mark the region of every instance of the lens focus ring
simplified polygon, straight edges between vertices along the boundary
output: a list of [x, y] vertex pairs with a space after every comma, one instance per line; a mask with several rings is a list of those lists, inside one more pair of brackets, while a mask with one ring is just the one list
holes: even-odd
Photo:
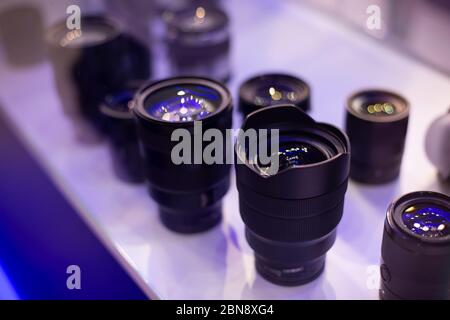
[[323, 237], [333, 231], [336, 227], [341, 219], [343, 211], [343, 200], [333, 208], [317, 215], [301, 219], [282, 219], [267, 215], [260, 211], [254, 208], [247, 202], [241, 198], [240, 201], [240, 210], [242, 218], [247, 227], [260, 236], [269, 238], [276, 241], [285, 241], [289, 242], [300, 241], [308, 241]]
[[266, 215], [277, 218], [294, 219], [302, 219], [317, 216], [337, 206], [343, 200], [347, 187], [347, 179], [342, 185], [332, 192], [325, 194], [321, 196], [308, 199], [287, 199], [269, 198], [258, 193], [241, 183], [237, 182], [238, 190], [245, 202], [249, 203], [255, 210], [262, 212]]

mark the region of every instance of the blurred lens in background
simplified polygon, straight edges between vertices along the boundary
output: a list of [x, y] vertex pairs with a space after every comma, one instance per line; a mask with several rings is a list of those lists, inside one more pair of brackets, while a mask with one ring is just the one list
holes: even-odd
[[293, 76], [282, 74], [265, 74], [250, 78], [241, 85], [239, 91], [239, 108], [245, 116], [252, 112], [261, 108], [278, 104], [293, 104], [306, 112], [310, 110], [310, 99], [311, 91], [309, 85], [301, 79]]
[[106, 125], [106, 132], [109, 138], [111, 147], [111, 151], [114, 169], [118, 177], [127, 182], [137, 183], [144, 182], [145, 178], [144, 171], [144, 165], [143, 160], [140, 154], [136, 124], [130, 109], [135, 91], [138, 89], [136, 85], [128, 85], [126, 88], [113, 94], [107, 95], [104, 102], [99, 109], [102, 114]]
[[18, 5], [10, 4], [3, 8], [0, 8], [0, 44], [3, 48], [5, 53], [7, 63], [13, 66], [20, 67], [26, 67], [43, 61], [45, 57], [44, 30], [42, 15], [38, 6], [23, 3]]
[[124, 0], [107, 0], [105, 2], [107, 15], [119, 20], [127, 33], [131, 35], [143, 45], [150, 49], [152, 43], [150, 26], [151, 22], [155, 15], [155, 6], [154, 1], [132, 0], [122, 1]]
[[450, 298], [450, 198], [445, 195], [433, 192], [415, 192], [406, 195], [391, 204], [387, 212], [384, 228], [382, 247], [381, 278], [380, 298], [386, 300], [438, 299], [449, 300]]
[[352, 149], [351, 170], [350, 175], [353, 180], [364, 183], [376, 184], [390, 182], [399, 176], [409, 117], [409, 104], [405, 99], [396, 93], [380, 90], [367, 90], [358, 92], [349, 98], [347, 105], [346, 130], [350, 140]]
[[103, 133], [105, 129], [99, 110], [100, 106], [107, 94], [119, 91], [125, 87], [127, 82], [134, 80], [144, 80], [150, 77], [150, 54], [146, 47], [129, 35], [123, 32], [122, 26], [116, 21], [103, 16], [86, 16], [81, 18], [81, 29], [68, 30], [65, 20], [55, 25], [47, 31], [47, 42], [49, 46], [51, 61], [53, 65], [55, 84], [65, 111], [75, 122], [81, 139], [89, 141], [96, 135], [86, 134], [91, 127], [96, 129], [97, 133]]
[[425, 144], [426, 153], [430, 161], [437, 169], [442, 180], [450, 183], [450, 111], [434, 120], [430, 125], [426, 133]]

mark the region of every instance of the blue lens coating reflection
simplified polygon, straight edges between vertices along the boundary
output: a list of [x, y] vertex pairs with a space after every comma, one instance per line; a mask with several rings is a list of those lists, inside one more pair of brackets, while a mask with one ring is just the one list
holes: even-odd
[[184, 122], [200, 120], [216, 112], [222, 101], [219, 93], [215, 90], [206, 86], [196, 85], [178, 85], [161, 89], [150, 95], [145, 102], [145, 109], [151, 116], [157, 119], [169, 122]]
[[279, 165], [280, 169], [299, 166], [309, 164], [317, 163], [326, 160], [327, 158], [325, 154], [317, 148], [305, 142], [300, 143], [298, 142], [280, 146], [279, 153]]
[[405, 226], [412, 232], [418, 235], [428, 238], [440, 238], [447, 237], [450, 233], [450, 214], [449, 210], [440, 206], [420, 205], [414, 205], [405, 209], [402, 215], [402, 220]]

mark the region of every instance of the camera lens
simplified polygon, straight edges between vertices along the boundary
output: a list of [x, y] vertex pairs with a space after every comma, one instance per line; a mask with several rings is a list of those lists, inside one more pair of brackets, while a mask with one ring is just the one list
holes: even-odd
[[414, 233], [426, 238], [443, 238], [449, 236], [450, 217], [450, 213], [447, 208], [438, 205], [432, 206], [428, 204], [417, 204], [406, 209], [402, 214], [402, 222], [406, 228]]
[[110, 140], [112, 155], [114, 169], [118, 177], [127, 182], [138, 183], [143, 182], [145, 179], [143, 168], [143, 161], [140, 153], [136, 125], [132, 114], [130, 110], [130, 105], [137, 87], [130, 86], [130, 88], [119, 91], [117, 93], [106, 96], [105, 101], [99, 109], [102, 114], [106, 125], [106, 132]]
[[48, 30], [46, 36], [54, 72], [55, 83], [65, 111], [72, 119], [78, 122], [85, 120], [100, 133], [104, 132], [105, 128], [99, 108], [108, 94], [113, 94], [123, 89], [129, 81], [146, 80], [150, 74], [150, 54], [147, 48], [130, 36], [124, 33], [121, 25], [114, 20], [101, 16], [86, 16], [81, 18], [81, 29], [68, 30], [65, 20], [55, 25]]
[[[139, 134], [145, 159], [146, 175], [151, 196], [159, 204], [161, 220], [168, 228], [177, 232], [186, 233], [200, 232], [210, 228], [217, 224], [221, 219], [221, 200], [229, 188], [229, 165], [225, 164], [226, 152], [224, 148], [222, 163], [215, 163], [209, 164], [203, 161], [196, 161], [196, 157], [202, 154], [208, 144], [202, 140], [201, 132], [197, 132], [196, 125], [201, 124], [201, 130], [218, 129], [226, 137], [226, 129], [231, 128], [231, 116], [232, 112], [231, 97], [227, 89], [215, 81], [203, 78], [191, 77], [179, 77], [160, 81], [149, 85], [139, 91], [134, 102], [133, 111], [137, 120]], [[185, 129], [190, 142], [189, 149], [188, 161], [177, 164], [172, 160], [172, 151], [179, 142], [171, 139], [173, 132], [177, 129]]]
[[346, 130], [350, 140], [352, 149], [350, 177], [358, 182], [376, 184], [392, 181], [399, 175], [406, 135], [409, 115], [409, 106], [407, 101], [402, 97], [392, 92], [377, 90], [359, 91], [349, 98], [347, 105]]
[[199, 6], [171, 13], [166, 15], [167, 29], [167, 40], [173, 75], [187, 75], [204, 76], [221, 81], [228, 81], [230, 77], [229, 55], [230, 49], [230, 44], [229, 19], [225, 12], [216, 6]]
[[[278, 158], [278, 169], [276, 173], [268, 170], [268, 165], [262, 165], [259, 153], [255, 155], [250, 152], [250, 142], [238, 138], [235, 148], [236, 164], [236, 174], [241, 216], [246, 226], [246, 238], [255, 253], [255, 263], [257, 271], [270, 282], [282, 285], [299, 285], [311, 281], [320, 275], [324, 267], [326, 254], [335, 241], [337, 225], [342, 217], [344, 198], [347, 187], [350, 161], [349, 143], [345, 134], [331, 125], [316, 122], [299, 108], [292, 105], [279, 105], [265, 108], [251, 113], [246, 119], [242, 127], [244, 133], [251, 129], [279, 130], [279, 143], [277, 149], [270, 141], [272, 160]], [[260, 148], [266, 143], [263, 135], [258, 138], [258, 144]]]
[[450, 299], [450, 198], [445, 195], [433, 192], [413, 192], [402, 197], [389, 206], [385, 222], [382, 246], [381, 279], [380, 298], [385, 300], [396, 299], [414, 300], [419, 299]]
[[310, 111], [310, 88], [307, 83], [300, 79], [289, 75], [281, 74], [264, 74], [249, 79], [240, 86], [239, 93], [239, 107], [245, 116], [254, 111], [264, 107], [280, 104], [292, 104], [300, 108], [304, 111]]

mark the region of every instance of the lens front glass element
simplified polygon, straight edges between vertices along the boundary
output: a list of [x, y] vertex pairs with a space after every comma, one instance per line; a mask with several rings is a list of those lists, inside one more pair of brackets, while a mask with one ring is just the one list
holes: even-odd
[[292, 87], [286, 84], [275, 84], [273, 85], [264, 85], [258, 88], [255, 95], [254, 103], [259, 106], [268, 106], [276, 104], [285, 103], [295, 103], [300, 98], [301, 94], [298, 89]]
[[[272, 150], [270, 146], [266, 147], [270, 154], [271, 158], [278, 157], [278, 172], [290, 168], [294, 168], [312, 164], [319, 163], [331, 158], [336, 152], [332, 147], [327, 144], [318, 137], [294, 137], [289, 135], [287, 136], [281, 136], [278, 150]], [[259, 153], [252, 158], [257, 160], [253, 162], [257, 169], [261, 174], [265, 175], [267, 171], [267, 168], [271, 166], [271, 163], [264, 163], [260, 162]], [[247, 155], [248, 153], [248, 147], [247, 149]]]
[[129, 107], [128, 105], [133, 98], [134, 94], [133, 91], [129, 90], [125, 90], [112, 95], [110, 95], [105, 98], [106, 102], [106, 103], [111, 109], [122, 112], [127, 112], [129, 111]]
[[68, 31], [64, 30], [59, 40], [59, 45], [63, 47], [76, 48], [81, 48], [85, 47], [94, 46], [105, 42], [114, 37], [117, 31], [113, 26], [105, 22], [99, 21], [88, 20], [84, 22], [82, 29], [76, 29]]
[[221, 104], [222, 100], [221, 95], [215, 90], [209, 87], [201, 85], [193, 85], [186, 84], [182, 85], [176, 85], [160, 89], [151, 94], [145, 101], [145, 109], [152, 118], [168, 122], [186, 122], [200, 120], [216, 112]]
[[380, 91], [365, 91], [353, 97], [351, 101], [351, 107], [354, 112], [363, 116], [367, 116], [377, 118], [387, 118], [395, 116], [407, 110], [407, 105], [405, 101], [400, 97], [394, 94], [388, 92]]
[[422, 203], [424, 204], [418, 204], [412, 205], [406, 208], [401, 215], [404, 226], [414, 234], [427, 238], [438, 239], [448, 237], [450, 233], [450, 209], [439, 205], [428, 204]]
[[379, 116], [389, 116], [397, 113], [397, 109], [394, 104], [393, 104], [389, 102], [376, 102], [372, 103], [365, 103], [361, 105], [361, 112], [368, 115]]

